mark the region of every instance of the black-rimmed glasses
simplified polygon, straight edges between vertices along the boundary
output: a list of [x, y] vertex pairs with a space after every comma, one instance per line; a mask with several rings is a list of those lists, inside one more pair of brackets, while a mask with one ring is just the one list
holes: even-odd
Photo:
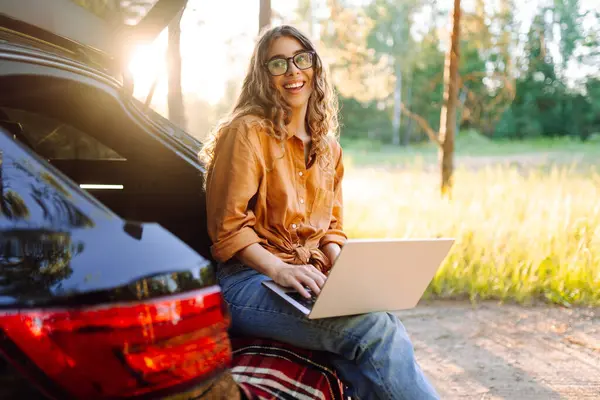
[[299, 53], [298, 53], [292, 57], [287, 58], [283, 57], [279, 57], [273, 58], [266, 62], [265, 65], [272, 76], [279, 76], [284, 74], [288, 71], [289, 67], [290, 61], [300, 70], [305, 70], [310, 68], [314, 66], [314, 62], [317, 54], [313, 51], [304, 51]]

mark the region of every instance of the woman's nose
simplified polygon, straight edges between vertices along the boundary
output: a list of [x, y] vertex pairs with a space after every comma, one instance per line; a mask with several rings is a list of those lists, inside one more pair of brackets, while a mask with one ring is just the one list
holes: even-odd
[[297, 67], [293, 61], [294, 60], [288, 60], [288, 67], [287, 74], [289, 75], [293, 75], [300, 72], [300, 69], [298, 68]]

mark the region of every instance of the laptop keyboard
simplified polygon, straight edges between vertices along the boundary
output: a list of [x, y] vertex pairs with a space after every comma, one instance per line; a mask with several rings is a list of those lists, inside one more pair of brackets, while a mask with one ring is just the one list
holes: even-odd
[[306, 298], [299, 293], [294, 291], [295, 292], [287, 292], [286, 294], [300, 304], [310, 310], [312, 310], [312, 308], [316, 300], [316, 296], [310, 291], [308, 292], [311, 294], [311, 298], [309, 299]]

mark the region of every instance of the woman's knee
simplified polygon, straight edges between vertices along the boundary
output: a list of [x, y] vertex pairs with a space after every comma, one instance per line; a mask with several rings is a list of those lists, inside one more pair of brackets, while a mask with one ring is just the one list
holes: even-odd
[[404, 327], [396, 316], [387, 312], [372, 312], [374, 313], [363, 314], [356, 317], [360, 318], [358, 323], [366, 327], [369, 332], [380, 333], [386, 333], [400, 331], [398, 332], [404, 333], [405, 331]]
[[385, 312], [378, 312], [374, 313], [364, 314], [361, 318], [360, 324], [363, 328], [355, 332], [361, 337], [359, 341], [362, 348], [366, 349], [376, 347], [393, 349], [396, 352], [407, 353], [409, 354], [413, 352], [413, 346], [403, 325], [395, 315]]

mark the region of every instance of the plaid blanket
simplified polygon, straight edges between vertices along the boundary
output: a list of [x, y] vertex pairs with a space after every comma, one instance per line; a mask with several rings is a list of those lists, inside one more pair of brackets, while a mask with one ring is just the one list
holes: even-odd
[[344, 399], [344, 385], [339, 379], [331, 366], [325, 353], [300, 349], [283, 343], [255, 338], [236, 338], [232, 338], [233, 358], [231, 371], [234, 379], [240, 386], [247, 398], [251, 400], [265, 399], [336, 400]]

